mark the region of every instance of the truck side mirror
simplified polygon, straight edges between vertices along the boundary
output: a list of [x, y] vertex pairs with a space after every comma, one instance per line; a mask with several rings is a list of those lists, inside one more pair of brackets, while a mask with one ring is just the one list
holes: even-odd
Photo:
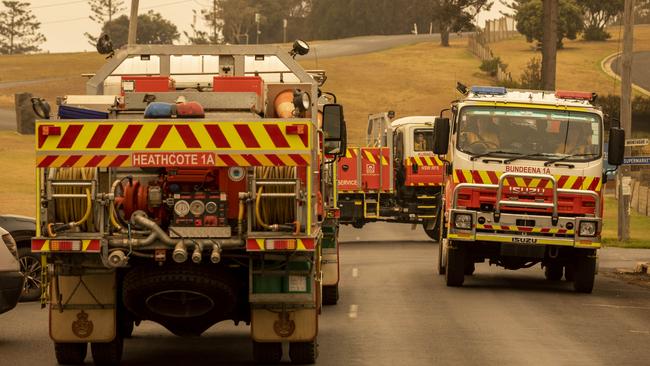
[[322, 127], [324, 135], [324, 153], [330, 155], [337, 155], [337, 156], [345, 154], [346, 140], [346, 129], [343, 112], [343, 107], [338, 104], [327, 104], [323, 106], [323, 122]]
[[616, 127], [612, 127], [609, 132], [608, 155], [608, 163], [611, 165], [622, 165], [624, 161], [625, 139], [625, 133], [623, 129]]
[[449, 144], [450, 122], [449, 118], [436, 118], [434, 124], [434, 135], [433, 152], [439, 155], [443, 155], [447, 153]]

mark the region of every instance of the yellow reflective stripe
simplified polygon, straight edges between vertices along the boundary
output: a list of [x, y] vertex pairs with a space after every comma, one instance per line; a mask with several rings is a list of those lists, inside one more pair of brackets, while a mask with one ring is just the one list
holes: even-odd
[[489, 175], [488, 176], [487, 171], [478, 171], [479, 175], [484, 183], [491, 183], [491, 181]]
[[299, 250], [303, 250], [302, 251], [306, 250], [306, 248], [304, 244], [302, 239], [297, 239], [297, 248], [295, 249]]
[[260, 249], [260, 250], [264, 251], [265, 249], [265, 240], [263, 239], [255, 239], [257, 244]]

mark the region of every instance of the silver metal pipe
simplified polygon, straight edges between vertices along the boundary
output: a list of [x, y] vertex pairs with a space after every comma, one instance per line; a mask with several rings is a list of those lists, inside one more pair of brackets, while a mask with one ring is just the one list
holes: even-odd
[[298, 195], [295, 193], [260, 193], [261, 197], [269, 197], [274, 198], [272, 197], [279, 198], [286, 198], [295, 197]]
[[260, 180], [256, 181], [256, 183], [257, 186], [265, 186], [284, 185], [288, 186], [295, 185], [298, 183], [295, 181], [261, 181]]
[[94, 182], [90, 181], [51, 181], [50, 185], [55, 186], [65, 186], [84, 187], [92, 187]]
[[180, 240], [176, 245], [173, 252], [172, 257], [175, 262], [179, 263], [183, 263], [188, 259], [188, 255], [187, 250], [182, 240]]
[[53, 198], [87, 198], [87, 196], [84, 192], [84, 194], [58, 194], [54, 193], [50, 196]]

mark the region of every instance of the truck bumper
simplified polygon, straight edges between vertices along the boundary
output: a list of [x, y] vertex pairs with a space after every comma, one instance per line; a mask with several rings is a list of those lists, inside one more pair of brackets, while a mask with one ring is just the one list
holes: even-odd
[[4, 313], [14, 308], [18, 302], [23, 289], [24, 281], [24, 276], [19, 272], [0, 272], [0, 313]]
[[[448, 239], [463, 241], [479, 241], [508, 243], [532, 245], [548, 245], [565, 246], [589, 249], [597, 249], [601, 247], [600, 232], [602, 222], [599, 218], [589, 217], [559, 217], [555, 223], [551, 217], [541, 215], [501, 214], [498, 221], [494, 219], [494, 213], [457, 209], [451, 209], [450, 214]], [[580, 228], [583, 222], [593, 222], [597, 228], [595, 236], [580, 236]], [[466, 215], [470, 217], [470, 228], [461, 228], [456, 225], [456, 215]]]

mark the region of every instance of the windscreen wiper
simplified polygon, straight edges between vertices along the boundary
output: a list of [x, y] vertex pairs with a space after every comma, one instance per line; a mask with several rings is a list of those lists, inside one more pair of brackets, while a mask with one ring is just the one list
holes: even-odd
[[495, 154], [501, 154], [522, 155], [521, 153], [509, 151], [495, 150], [491, 151], [471, 156], [470, 160], [473, 161], [483, 157], [493, 156]]
[[545, 162], [543, 166], [549, 166], [555, 163], [567, 160], [568, 159], [576, 157], [592, 156], [596, 156], [599, 154], [593, 153], [583, 153], [579, 154], [572, 154], [568, 155], [555, 159], [551, 159]]
[[542, 153], [533, 153], [529, 154], [524, 154], [526, 155], [521, 154], [518, 156], [508, 159], [504, 160], [503, 163], [510, 163], [516, 160], [522, 159], [526, 159], [532, 157], [536, 157], [543, 156], [541, 157], [549, 156], [553, 156], [556, 154]]

